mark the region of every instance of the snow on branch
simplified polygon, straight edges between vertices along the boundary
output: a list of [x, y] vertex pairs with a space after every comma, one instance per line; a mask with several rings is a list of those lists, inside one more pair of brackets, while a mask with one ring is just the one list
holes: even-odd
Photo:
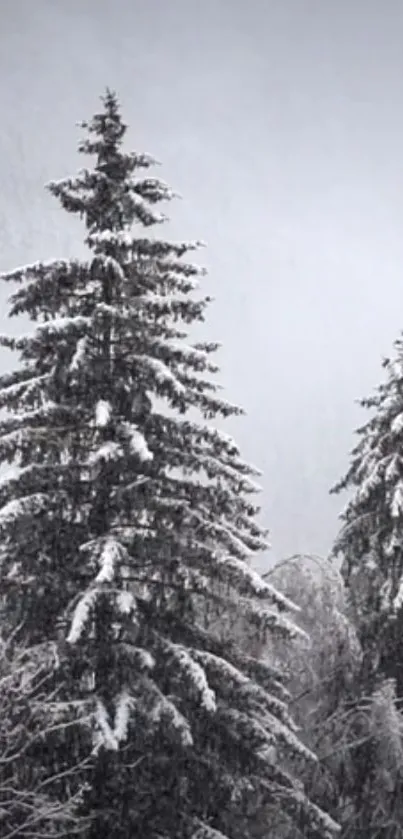
[[117, 742], [119, 743], [127, 739], [130, 714], [130, 710], [132, 710], [134, 706], [134, 700], [127, 690], [123, 690], [119, 695], [116, 701], [116, 705], [114, 729], [114, 734]]
[[392, 434], [394, 434], [399, 435], [403, 430], [403, 414], [401, 411], [400, 413], [396, 415], [392, 421], [390, 426]]
[[95, 721], [98, 730], [94, 739], [94, 748], [95, 754], [102, 745], [109, 750], [118, 751], [119, 747], [119, 744], [115, 734], [109, 722], [107, 709], [101, 699], [97, 698], [96, 702]]
[[254, 603], [251, 599], [240, 596], [234, 604], [250, 623], [256, 626], [263, 631], [268, 631], [279, 637], [290, 640], [294, 638], [300, 637], [309, 644], [309, 636], [299, 627], [278, 612], [268, 608], [260, 603]]
[[179, 669], [182, 679], [184, 679], [191, 691], [196, 694], [202, 707], [207, 711], [211, 713], [215, 712], [216, 708], [216, 700], [214, 691], [209, 686], [204, 668], [192, 657], [191, 651], [180, 645], [164, 640], [163, 645], [169, 654], [170, 658]]
[[401, 609], [403, 605], [403, 579], [400, 579], [398, 589], [392, 605], [394, 614], [397, 615]]
[[88, 236], [88, 243], [91, 247], [98, 248], [104, 245], [112, 245], [120, 248], [129, 249], [132, 247], [134, 238], [132, 233], [128, 227], [120, 230], [115, 230], [107, 229], [100, 231], [91, 232]]
[[153, 458], [153, 454], [148, 447], [146, 440], [144, 436], [137, 426], [137, 425], [129, 423], [124, 423], [123, 428], [128, 437], [130, 445], [130, 449], [133, 454], [137, 455], [140, 461], [143, 462], [151, 461]]
[[128, 615], [132, 614], [136, 612], [136, 600], [134, 596], [131, 592], [126, 590], [121, 590], [116, 596], [116, 605], [118, 610], [120, 614], [124, 615]]
[[60, 339], [61, 336], [66, 335], [70, 336], [77, 333], [79, 334], [85, 330], [87, 330], [91, 323], [91, 319], [87, 317], [76, 315], [78, 316], [54, 318], [37, 325], [35, 331], [16, 338], [4, 334], [0, 335], [0, 345], [14, 351], [23, 353], [32, 352], [36, 344], [55, 339]]
[[[88, 244], [92, 247], [96, 248], [105, 244], [132, 251], [138, 257], [157, 258], [166, 258], [173, 254], [179, 258], [188, 252], [198, 250], [202, 247], [206, 247], [204, 243], [200, 241], [192, 242], [164, 242], [157, 239], [141, 239], [134, 236], [129, 227], [116, 231], [108, 230], [91, 232], [88, 237]], [[171, 263], [167, 262], [167, 268], [175, 269], [177, 263]]]
[[393, 493], [391, 507], [391, 514], [392, 518], [396, 519], [400, 517], [403, 513], [403, 481], [399, 480], [396, 485]]
[[160, 360], [146, 356], [134, 356], [140, 365], [146, 368], [153, 373], [158, 384], [168, 384], [172, 386], [177, 395], [182, 395], [187, 392], [185, 387], [168, 367], [165, 363]]
[[126, 278], [124, 270], [119, 261], [110, 255], [102, 254], [98, 254], [94, 257], [93, 264], [97, 264], [101, 265], [105, 272], [112, 273], [115, 279], [120, 282], [125, 282]]
[[287, 705], [285, 701], [274, 696], [266, 689], [247, 676], [226, 660], [209, 652], [198, 650], [192, 650], [193, 657], [202, 663], [206, 670], [209, 679], [217, 694], [223, 698], [234, 700], [238, 697], [239, 705], [245, 709], [250, 705], [254, 708], [260, 707], [263, 713], [267, 712], [275, 714], [281, 721], [293, 731], [297, 731], [297, 727], [287, 711]]
[[[217, 520], [212, 521], [205, 506], [200, 504], [198, 509], [189, 510], [189, 514], [200, 529], [204, 531], [207, 538], [213, 538], [216, 542], [227, 550], [238, 556], [241, 562], [245, 562], [251, 558], [253, 552], [243, 540], [240, 536], [236, 535], [233, 531], [230, 523], [225, 524], [221, 523]], [[225, 573], [225, 564], [223, 563], [222, 567], [224, 576]], [[215, 566], [214, 571], [218, 570], [218, 566]]]
[[84, 336], [78, 339], [75, 352], [70, 363], [69, 370], [72, 372], [77, 371], [81, 367], [83, 363], [88, 342], [87, 336]]
[[100, 569], [97, 575], [96, 580], [97, 583], [110, 582], [112, 581], [115, 573], [115, 567], [121, 558], [122, 554], [122, 547], [113, 538], [108, 538], [104, 542], [99, 559]]
[[42, 493], [37, 493], [29, 495], [10, 501], [0, 509], [0, 529], [9, 526], [22, 518], [28, 516], [32, 518], [39, 513], [46, 509], [51, 505], [52, 501], [48, 494]]
[[26, 402], [37, 394], [39, 396], [43, 391], [44, 387], [50, 378], [50, 374], [47, 373], [39, 376], [31, 376], [23, 381], [2, 387], [0, 386], [0, 407], [8, 407], [20, 403]]
[[143, 152], [132, 151], [124, 154], [123, 157], [125, 160], [126, 158], [130, 161], [132, 169], [143, 168], [150, 168], [156, 166], [160, 166], [161, 164], [159, 160], [149, 153]]
[[85, 626], [89, 620], [91, 612], [95, 605], [99, 592], [98, 588], [94, 587], [86, 592], [80, 599], [75, 608], [71, 624], [70, 631], [67, 637], [67, 643], [74, 645], [80, 640]]
[[300, 608], [263, 579], [261, 575], [252, 569], [245, 561], [229, 556], [218, 558], [217, 562], [218, 568], [222, 570], [227, 580], [239, 590], [244, 595], [248, 594], [263, 599], [269, 600], [276, 605], [279, 609], [294, 612], [299, 612]]
[[218, 372], [220, 368], [210, 362], [209, 353], [196, 347], [188, 346], [181, 341], [177, 341], [172, 339], [166, 340], [158, 339], [154, 339], [153, 344], [161, 353], [176, 363], [190, 365], [195, 369], [201, 371], [208, 370], [211, 372]]
[[[214, 457], [209, 455], [199, 457], [200, 462], [209, 476], [224, 476], [233, 485], [249, 493], [260, 493], [262, 489], [261, 485], [251, 479], [245, 472], [244, 465], [241, 461], [237, 462], [233, 460], [232, 464], [227, 463], [223, 458]], [[253, 471], [249, 469], [250, 474]]]
[[149, 651], [143, 648], [134, 646], [132, 643], [121, 641], [119, 645], [121, 651], [125, 656], [130, 665], [133, 673], [137, 671], [140, 673], [153, 670], [156, 664], [155, 660]]
[[116, 461], [123, 456], [123, 449], [119, 444], [113, 441], [108, 441], [103, 443], [94, 451], [89, 454], [87, 458], [87, 464], [92, 466], [102, 461]]
[[285, 724], [271, 713], [266, 712], [266, 714], [259, 718], [263, 723], [266, 729], [270, 731], [275, 737], [277, 742], [281, 743], [288, 748], [289, 751], [302, 758], [311, 762], [317, 762], [317, 757], [311, 750], [307, 748], [290, 728], [289, 725]]
[[274, 732], [267, 729], [257, 717], [256, 719], [251, 715], [238, 709], [229, 707], [221, 707], [219, 710], [219, 716], [220, 720], [226, 727], [228, 732], [236, 743], [248, 743], [250, 748], [257, 754], [260, 749], [268, 746], [274, 748], [277, 744], [277, 740]]
[[224, 834], [220, 831], [215, 829], [209, 825], [199, 820], [194, 820], [194, 829], [191, 835], [190, 839], [228, 839], [228, 836]]
[[22, 450], [29, 447], [32, 440], [31, 433], [31, 429], [24, 428], [22, 429], [18, 428], [18, 429], [7, 434], [0, 434], [0, 458], [3, 462], [7, 462], [13, 465], [18, 465], [18, 459]]
[[112, 411], [111, 403], [107, 400], [101, 399], [96, 403], [95, 414], [95, 423], [96, 427], [101, 428], [106, 427], [109, 423], [111, 419]]
[[264, 660], [259, 658], [255, 658], [242, 652], [237, 652], [234, 659], [235, 663], [242, 671], [266, 690], [280, 697], [284, 702], [288, 703], [292, 696], [283, 683], [285, 673]]
[[11, 271], [0, 274], [0, 281], [25, 282], [42, 276], [50, 271], [62, 273], [67, 275], [71, 273], [72, 265], [75, 269], [75, 261], [67, 260], [53, 259], [55, 260], [39, 261], [18, 268]]
[[163, 724], [167, 730], [167, 734], [170, 730], [174, 735], [178, 736], [183, 747], [189, 747], [193, 745], [193, 739], [189, 723], [170, 698], [166, 697], [152, 680], [147, 678], [143, 680], [143, 686], [148, 696], [152, 703], [151, 707], [147, 714], [150, 720], [153, 725]]
[[100, 698], [96, 699], [95, 721], [97, 730], [94, 739], [94, 752], [96, 753], [101, 746], [112, 751], [118, 751], [120, 744], [127, 739], [130, 716], [130, 712], [135, 708], [135, 700], [130, 694], [127, 689], [123, 689], [115, 699], [115, 707], [114, 722], [113, 726], [110, 724], [108, 714], [104, 704]]
[[145, 178], [141, 180], [136, 180], [132, 179], [131, 183], [131, 187], [134, 192], [141, 196], [142, 199], [153, 204], [163, 200], [171, 200], [175, 198], [180, 198], [179, 194], [174, 192], [164, 181], [156, 178]]
[[285, 791], [278, 790], [278, 799], [282, 801], [282, 805], [287, 812], [287, 809], [293, 819], [300, 814], [301, 810], [305, 813], [305, 818], [308, 818], [311, 825], [311, 830], [313, 834], [321, 839], [334, 839], [335, 835], [340, 833], [341, 827], [325, 812], [308, 799], [302, 788], [298, 789], [296, 786], [292, 789], [288, 789]]
[[63, 332], [67, 332], [76, 329], [80, 331], [89, 327], [91, 320], [89, 317], [81, 315], [75, 315], [77, 316], [54, 318], [38, 325], [34, 334], [26, 337], [37, 337], [43, 334], [47, 336], [50, 335], [60, 336]]
[[100, 567], [95, 581], [99, 583], [108, 582], [112, 582], [116, 572], [117, 566], [121, 566], [129, 557], [127, 549], [121, 543], [114, 535], [110, 534], [105, 537], [101, 537], [82, 544], [79, 549], [81, 553], [89, 553], [91, 564], [96, 564]]

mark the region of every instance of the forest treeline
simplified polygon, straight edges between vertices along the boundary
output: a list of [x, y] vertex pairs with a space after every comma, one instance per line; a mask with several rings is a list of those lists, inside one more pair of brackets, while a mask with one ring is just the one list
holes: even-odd
[[259, 471], [244, 460], [235, 440], [225, 432], [225, 419], [244, 412], [224, 399], [217, 377], [216, 342], [192, 340], [192, 324], [204, 321], [210, 300], [203, 292], [204, 271], [198, 261], [199, 243], [169, 241], [160, 234], [166, 217], [162, 209], [175, 195], [155, 174], [155, 160], [125, 147], [127, 130], [116, 94], [107, 90], [99, 110], [83, 127], [79, 150], [87, 164], [74, 176], [50, 183], [47, 190], [83, 224], [76, 258], [39, 261], [0, 276], [11, 287], [8, 314], [32, 325], [16, 337], [0, 335], [0, 344], [11, 351], [10, 371], [0, 377], [0, 839], [335, 839], [403, 839], [403, 656], [400, 635], [403, 624], [403, 343], [398, 340], [381, 386], [363, 405], [369, 418], [360, 430], [347, 474], [334, 491], [346, 490], [348, 498], [332, 557], [294, 556], [260, 576], [254, 569], [255, 557], [267, 550], [267, 534], [259, 522]]

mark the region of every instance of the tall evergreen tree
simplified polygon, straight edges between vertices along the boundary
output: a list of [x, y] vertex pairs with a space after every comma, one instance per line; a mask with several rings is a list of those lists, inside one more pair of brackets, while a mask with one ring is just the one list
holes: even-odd
[[348, 490], [352, 493], [341, 518], [343, 524], [334, 547], [334, 554], [342, 557], [342, 573], [349, 591], [350, 601], [354, 610], [366, 661], [366, 672], [370, 682], [381, 672], [397, 681], [398, 696], [403, 695], [403, 656], [401, 650], [401, 634], [403, 627], [403, 347], [403, 341], [400, 337], [395, 343], [395, 357], [384, 361], [386, 379], [370, 398], [361, 400], [361, 405], [372, 412], [366, 424], [357, 431], [359, 441], [353, 450], [349, 471], [332, 492]]
[[291, 604], [250, 569], [249, 558], [266, 546], [265, 534], [256, 522], [256, 470], [243, 462], [235, 442], [208, 422], [242, 412], [222, 399], [211, 375], [218, 371], [212, 359], [215, 343], [186, 343], [188, 325], [203, 319], [208, 300], [192, 297], [203, 271], [182, 259], [197, 245], [167, 242], [143, 233], [165, 219], [156, 209], [173, 195], [165, 184], [144, 174], [154, 161], [146, 155], [123, 151], [125, 128], [115, 94], [107, 91], [102, 109], [87, 125], [80, 152], [95, 157], [95, 166], [49, 186], [64, 208], [84, 220], [89, 258], [36, 263], [2, 277], [22, 284], [11, 300], [11, 315], [28, 315], [37, 325], [32, 333], [18, 338], [2, 337], [2, 344], [19, 354], [20, 367], [0, 379], [0, 406], [8, 410], [0, 425], [0, 457], [15, 467], [0, 486], [1, 570], [6, 620], [23, 622], [23, 636], [32, 643], [59, 637], [61, 661], [60, 678], [66, 700], [93, 716], [72, 751], [93, 749], [93, 770], [86, 808], [93, 816], [93, 839], [146, 836], [218, 839], [222, 834], [237, 837], [236, 813], [251, 814], [256, 800], [274, 802], [306, 826], [306, 836], [330, 836], [336, 826], [310, 802], [284, 767], [288, 753], [311, 757], [298, 738], [287, 708], [287, 694], [280, 674], [209, 631], [209, 617], [222, 611], [239, 613], [263, 635], [293, 636], [297, 628], [281, 614]]

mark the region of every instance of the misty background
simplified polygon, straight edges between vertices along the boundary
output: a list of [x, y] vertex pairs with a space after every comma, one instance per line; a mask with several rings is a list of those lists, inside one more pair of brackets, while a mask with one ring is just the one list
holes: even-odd
[[[271, 530], [272, 550], [264, 565], [293, 552], [328, 553], [337, 530], [337, 515], [347, 500], [327, 493], [347, 468], [354, 428], [366, 418], [353, 400], [370, 392], [382, 378], [381, 363], [403, 326], [403, 3], [398, 0], [143, 0], [0, 0], [0, 272], [40, 259], [80, 255], [82, 230], [44, 189], [44, 183], [73, 173], [85, 162], [75, 153], [80, 133], [75, 123], [92, 116], [107, 85], [117, 90], [128, 127], [127, 146], [154, 154], [163, 164], [156, 172], [184, 197], [167, 208], [173, 220], [168, 232], [179, 239], [203, 239], [209, 247], [200, 255], [209, 272], [204, 289], [215, 297], [204, 330], [206, 338], [223, 342], [219, 360], [226, 397], [243, 405], [248, 415], [225, 425], [238, 441], [245, 457], [263, 469], [262, 517]], [[8, 287], [0, 289], [0, 331], [26, 329], [28, 324], [6, 323]], [[0, 351], [0, 372], [10, 367], [10, 354]]]

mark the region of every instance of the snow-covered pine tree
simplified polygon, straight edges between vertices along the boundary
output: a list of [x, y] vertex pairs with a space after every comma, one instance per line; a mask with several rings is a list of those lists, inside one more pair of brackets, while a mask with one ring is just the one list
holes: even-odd
[[95, 157], [95, 166], [49, 186], [68, 212], [78, 214], [85, 222], [88, 259], [39, 262], [2, 277], [22, 284], [11, 300], [11, 315], [28, 315], [37, 325], [33, 332], [16, 339], [3, 336], [1, 344], [20, 354], [20, 367], [0, 379], [0, 406], [8, 411], [0, 426], [0, 457], [15, 467], [0, 487], [1, 571], [7, 619], [23, 621], [25, 635], [31, 642], [63, 636], [61, 677], [65, 694], [93, 710], [93, 729], [81, 743], [84, 751], [91, 735], [95, 770], [87, 803], [94, 817], [93, 836], [97, 839], [135, 836], [210, 839], [237, 835], [236, 815], [254, 802], [273, 801], [307, 827], [304, 836], [330, 836], [336, 826], [306, 798], [300, 785], [284, 771], [283, 756], [289, 752], [306, 755], [287, 710], [287, 693], [278, 672], [209, 632], [208, 609], [240, 612], [261, 634], [292, 636], [297, 629], [280, 613], [291, 604], [251, 570], [248, 559], [265, 546], [265, 535], [256, 522], [254, 470], [242, 460], [235, 442], [208, 421], [242, 412], [219, 397], [218, 386], [209, 376], [218, 370], [211, 359], [216, 343], [186, 343], [187, 326], [203, 319], [208, 300], [192, 297], [203, 271], [182, 259], [197, 245], [171, 243], [143, 233], [164, 220], [156, 207], [173, 196], [168, 186], [144, 173], [154, 161], [146, 155], [122, 150], [125, 128], [115, 94], [107, 91], [102, 109], [87, 125], [80, 151]]
[[361, 400], [361, 406], [372, 411], [369, 420], [357, 432], [359, 440], [352, 452], [350, 467], [346, 475], [332, 491], [350, 490], [351, 496], [341, 517], [343, 523], [332, 553], [342, 558], [342, 571], [354, 611], [365, 656], [367, 688], [380, 673], [396, 679], [398, 696], [403, 695], [403, 658], [401, 650], [401, 635], [403, 628], [403, 347], [403, 341], [400, 337], [395, 343], [395, 357], [384, 360], [386, 378], [370, 398]]

